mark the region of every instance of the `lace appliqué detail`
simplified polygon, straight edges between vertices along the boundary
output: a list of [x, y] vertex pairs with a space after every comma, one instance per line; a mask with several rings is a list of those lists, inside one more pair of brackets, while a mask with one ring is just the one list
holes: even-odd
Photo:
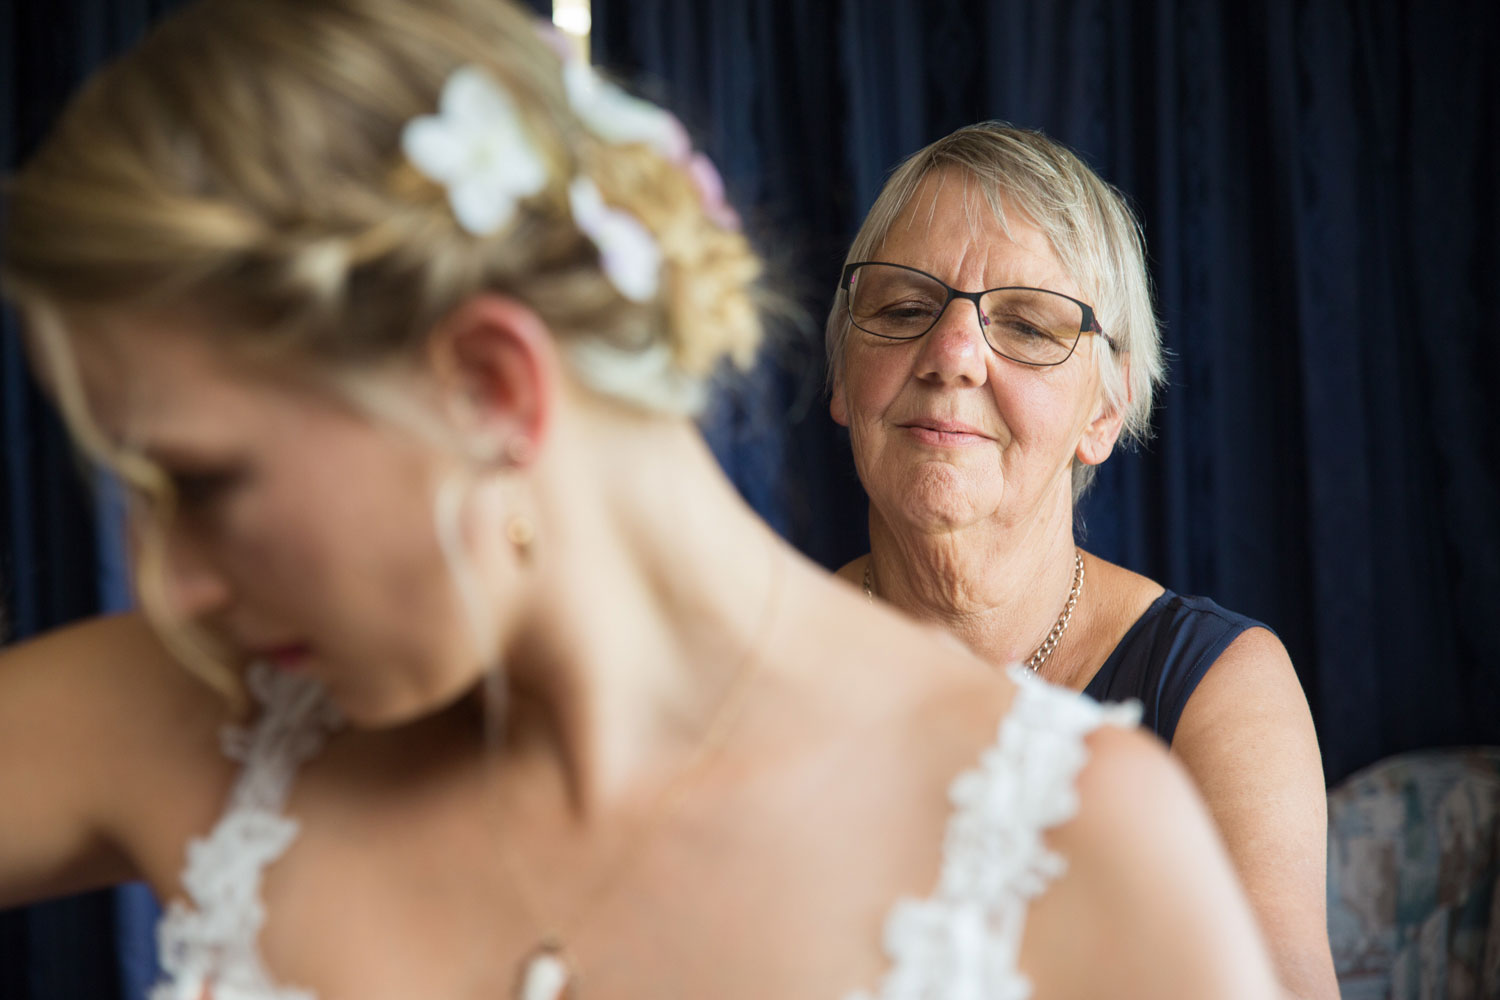
[[939, 884], [930, 899], [903, 899], [894, 905], [885, 924], [884, 946], [891, 965], [877, 993], [853, 992], [845, 1000], [1026, 1000], [1032, 985], [1016, 967], [1029, 903], [1066, 869], [1066, 860], [1045, 846], [1043, 833], [1071, 818], [1077, 811], [1076, 779], [1088, 758], [1084, 737], [1104, 723], [1134, 728], [1140, 717], [1139, 704], [1102, 706], [1072, 692], [1049, 685], [1019, 667], [1007, 672], [1018, 688], [1013, 707], [1000, 725], [997, 743], [984, 752], [977, 767], [956, 777], [948, 792], [955, 811], [946, 830]]
[[222, 735], [223, 752], [244, 764], [233, 788], [225, 812], [211, 833], [188, 844], [183, 884], [191, 903], [172, 901], [157, 928], [159, 955], [164, 977], [150, 992], [150, 1000], [198, 1000], [211, 995], [214, 1000], [314, 1000], [310, 992], [277, 986], [261, 961], [257, 941], [266, 913], [259, 893], [263, 869], [285, 851], [299, 831], [297, 822], [280, 814], [300, 764], [317, 753], [339, 719], [317, 683], [303, 676], [276, 671], [264, 664], [256, 664], [247, 672], [247, 686], [264, 709], [252, 726], [226, 728]]

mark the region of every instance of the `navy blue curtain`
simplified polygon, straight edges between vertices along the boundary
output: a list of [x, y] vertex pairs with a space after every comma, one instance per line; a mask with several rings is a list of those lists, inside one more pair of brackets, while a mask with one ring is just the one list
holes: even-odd
[[[17, 640], [88, 614], [121, 608], [128, 602], [117, 518], [104, 485], [91, 483], [54, 414], [43, 402], [27, 372], [11, 312], [0, 314], [0, 585], [0, 639]], [[132, 886], [0, 913], [0, 997], [33, 1000], [72, 997], [142, 996], [155, 968], [147, 942], [156, 907], [142, 887]], [[173, 5], [172, 0], [73, 0], [51, 4], [21, 0], [0, 12], [0, 166], [9, 171], [29, 152], [50, 124], [65, 98], [92, 69], [139, 36], [151, 19]]]
[[[865, 549], [864, 502], [842, 434], [826, 417], [818, 330], [845, 246], [888, 169], [904, 154], [968, 121], [997, 117], [1048, 130], [1132, 196], [1145, 222], [1173, 370], [1151, 447], [1110, 460], [1083, 509], [1089, 548], [1186, 591], [1205, 593], [1274, 625], [1289, 645], [1315, 707], [1330, 779], [1405, 747], [1500, 741], [1500, 430], [1486, 391], [1500, 360], [1492, 327], [1500, 165], [1500, 34], [1488, 0], [1233, 3], [929, 0], [805, 3], [792, 0], [595, 0], [595, 57], [676, 107], [718, 163], [783, 291], [806, 315], [778, 325], [778, 350], [708, 418], [709, 440], [743, 493], [794, 543], [830, 567]], [[0, 590], [8, 636], [19, 637], [124, 601], [112, 516], [97, 514], [91, 489], [26, 375], [8, 313], [0, 341]], [[0, 9], [0, 165], [13, 166], [35, 142], [75, 84], [177, 0], [19, 0]], [[0, 915], [0, 997], [137, 996], [150, 975], [150, 903], [134, 888]]]
[[[813, 5], [787, 0], [594, 0], [595, 60], [669, 100], [719, 162], [757, 237], [815, 320], [825, 313], [844, 248], [888, 171], [901, 157], [962, 124], [992, 117], [1042, 129], [1077, 149], [1103, 176], [1130, 194], [1144, 222], [1172, 370], [1149, 449], [1111, 458], [1082, 509], [1088, 547], [1180, 590], [1207, 594], [1276, 628], [1288, 646], [1313, 704], [1331, 781], [1381, 756], [1412, 747], [1500, 741], [1500, 429], [1489, 392], [1500, 362], [1494, 323], [1500, 166], [1500, 20], [1489, 0], [1273, 0], [1269, 3], [1082, 0], [847, 0]], [[804, 550], [831, 567], [864, 550], [864, 501], [850, 470], [846, 440], [816, 403], [793, 406], [822, 375], [806, 368], [813, 351], [793, 328], [793, 364], [759, 374], [767, 390], [737, 401], [708, 428], [716, 450], [743, 490]]]

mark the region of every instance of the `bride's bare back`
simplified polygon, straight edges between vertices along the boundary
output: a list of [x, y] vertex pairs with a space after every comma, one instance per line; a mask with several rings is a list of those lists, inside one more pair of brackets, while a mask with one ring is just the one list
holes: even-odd
[[[486, 759], [482, 703], [472, 698], [406, 726], [374, 733], [342, 728], [298, 774], [286, 811], [301, 827], [293, 847], [269, 867], [263, 888], [268, 916], [260, 946], [278, 980], [328, 997], [491, 996], [509, 986], [540, 933], [524, 906], [538, 901], [579, 922], [570, 949], [594, 995], [837, 998], [879, 984], [892, 960], [882, 949], [883, 926], [898, 898], [929, 898], [939, 881], [952, 778], [975, 767], [1013, 705], [1014, 689], [1004, 678], [910, 625], [864, 621], [866, 637], [831, 658], [829, 618], [809, 611], [779, 627], [775, 643], [828, 658], [766, 666], [733, 739], [608, 893], [597, 892], [645, 822], [661, 782], [655, 773], [592, 815], [580, 816], [560, 789], [556, 763], [525, 748], [500, 761]], [[0, 881], [11, 900], [132, 877], [145, 878], [162, 899], [181, 899], [185, 844], [217, 822], [236, 770], [217, 750], [222, 703], [170, 660], [138, 618], [87, 623], [11, 652], [0, 667], [0, 730], [17, 737], [16, 751], [0, 757], [0, 787], [40, 843], [9, 837], [0, 848]], [[1043, 996], [1270, 996], [1255, 931], [1197, 803], [1165, 756], [1139, 734], [1106, 727], [1088, 739], [1089, 762], [1078, 781], [1081, 811], [1045, 838], [1068, 868], [1031, 906], [1019, 966]], [[801, 572], [788, 586], [803, 594], [826, 586]], [[66, 714], [36, 712], [38, 698], [73, 705]], [[877, 618], [846, 602], [826, 601], [842, 616]]]

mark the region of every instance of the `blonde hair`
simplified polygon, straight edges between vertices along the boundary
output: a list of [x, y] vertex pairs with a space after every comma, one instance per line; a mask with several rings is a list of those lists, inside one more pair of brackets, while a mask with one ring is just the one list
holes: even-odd
[[[605, 347], [623, 359], [665, 357], [674, 377], [707, 378], [725, 358], [748, 368], [761, 338], [756, 285], [762, 265], [742, 234], [714, 219], [688, 169], [642, 144], [607, 144], [589, 131], [569, 106], [560, 58], [539, 36], [534, 19], [502, 0], [201, 0], [162, 22], [139, 46], [96, 75], [74, 99], [36, 154], [7, 184], [7, 232], [3, 266], [4, 289], [22, 309], [59, 386], [73, 380], [64, 339], [81, 334], [63, 319], [97, 313], [191, 313], [211, 335], [255, 351], [279, 352], [333, 372], [416, 357], [426, 334], [459, 303], [482, 290], [514, 297], [535, 310], [563, 346]], [[462, 66], [477, 67], [510, 95], [549, 177], [503, 230], [484, 237], [466, 232], [449, 209], [447, 190], [419, 173], [401, 154], [402, 129], [415, 117], [435, 113], [446, 80]], [[602, 272], [599, 252], [569, 214], [568, 183], [590, 178], [608, 205], [634, 216], [660, 245], [662, 264], [657, 295], [642, 303], [622, 296]], [[80, 400], [63, 407], [79, 442], [170, 511], [170, 484], [138, 456], [124, 456], [92, 431]], [[615, 379], [596, 388], [631, 405], [653, 407], [653, 395]]]
[[[1093, 309], [1103, 330], [1119, 345], [1120, 351], [1095, 350], [1106, 407], [1123, 415], [1123, 435], [1139, 444], [1149, 438], [1153, 393], [1165, 380], [1165, 366], [1140, 227], [1122, 193], [1102, 180], [1068, 148], [1038, 132], [991, 120], [961, 128], [906, 158], [889, 177], [853, 240], [844, 263], [872, 259], [923, 180], [932, 174], [952, 169], [976, 185], [1002, 229], [1008, 232], [1007, 205], [1038, 227]], [[850, 328], [842, 288], [836, 295], [826, 323], [825, 335], [830, 385], [842, 378], [845, 346]], [[1095, 467], [1074, 461], [1072, 490], [1075, 503], [1091, 482]]]

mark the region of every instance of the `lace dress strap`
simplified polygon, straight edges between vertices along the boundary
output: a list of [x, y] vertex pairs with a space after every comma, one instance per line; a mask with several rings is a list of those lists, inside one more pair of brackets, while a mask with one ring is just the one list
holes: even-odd
[[930, 898], [898, 900], [887, 917], [883, 943], [891, 965], [877, 993], [852, 993], [848, 1000], [1026, 1000], [1032, 986], [1017, 966], [1028, 906], [1066, 867], [1066, 860], [1044, 844], [1043, 833], [1077, 814], [1076, 780], [1087, 761], [1086, 736], [1102, 725], [1137, 726], [1141, 707], [1135, 703], [1104, 706], [1073, 692], [1047, 684], [1022, 668], [1014, 667], [1007, 672], [1018, 688], [1011, 710], [1001, 722], [996, 743], [984, 752], [977, 766], [955, 778], [948, 791], [953, 810], [946, 832], [938, 886]]
[[265, 664], [254, 664], [247, 674], [247, 685], [263, 709], [250, 727], [226, 727], [221, 737], [225, 754], [244, 763], [220, 820], [208, 835], [190, 842], [182, 882], [190, 902], [172, 901], [157, 928], [158, 948], [164, 978], [153, 987], [149, 1000], [198, 1000], [209, 993], [216, 1000], [313, 1000], [312, 993], [277, 986], [261, 961], [257, 941], [265, 916], [260, 890], [264, 868], [283, 854], [296, 836], [299, 824], [281, 813], [299, 766], [319, 751], [328, 733], [339, 724], [337, 715], [318, 684], [305, 676], [276, 671]]

